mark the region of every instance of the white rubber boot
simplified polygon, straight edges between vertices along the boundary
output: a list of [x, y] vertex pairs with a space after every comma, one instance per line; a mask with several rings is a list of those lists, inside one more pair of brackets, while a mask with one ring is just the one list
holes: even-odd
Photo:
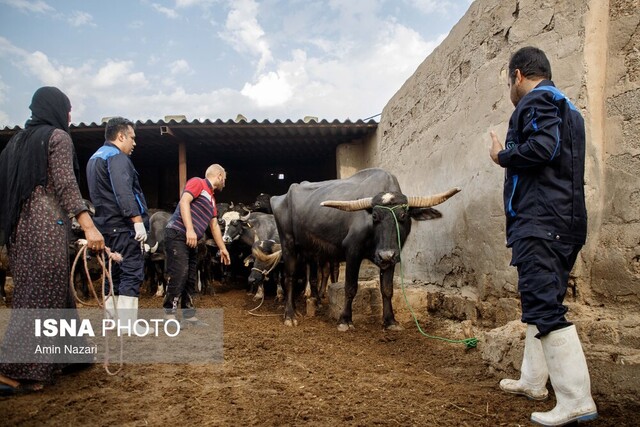
[[548, 371], [542, 347], [540, 340], [535, 337], [539, 331], [535, 325], [528, 324], [525, 339], [525, 345], [521, 370], [520, 380], [506, 379], [501, 380], [499, 386], [504, 391], [510, 393], [523, 395], [534, 400], [545, 400], [548, 396], [548, 391], [546, 387], [548, 376]]
[[136, 327], [135, 325], [137, 320], [138, 306], [138, 297], [133, 297], [120, 295], [117, 301], [117, 306], [120, 325], [124, 327], [125, 326], [130, 325], [131, 336], [145, 336], [149, 331], [144, 326]]
[[115, 295], [113, 296], [109, 296], [105, 297], [104, 302], [104, 307], [106, 314], [106, 318], [111, 319], [115, 319], [116, 315], [116, 310], [118, 298], [119, 297]]
[[573, 422], [581, 422], [593, 420], [598, 417], [596, 405], [591, 396], [590, 383], [590, 378], [586, 361], [583, 351], [575, 326], [571, 326], [551, 332], [541, 339], [543, 350], [548, 368], [551, 381], [557, 400], [556, 406], [549, 412], [534, 412], [531, 416], [531, 421], [544, 426], [558, 426]]

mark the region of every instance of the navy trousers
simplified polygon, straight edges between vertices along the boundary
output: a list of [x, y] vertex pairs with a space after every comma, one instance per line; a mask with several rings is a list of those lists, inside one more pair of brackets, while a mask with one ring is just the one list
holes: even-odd
[[196, 292], [197, 276], [197, 252], [196, 248], [190, 248], [186, 243], [186, 238], [185, 234], [177, 230], [170, 228], [166, 228], [165, 235], [166, 261], [167, 287], [163, 305], [166, 314], [176, 314], [179, 305], [183, 312], [183, 318], [187, 319], [195, 316], [195, 309], [193, 303], [193, 296]]
[[553, 240], [548, 240], [536, 238], [523, 238], [514, 242], [512, 246], [512, 258], [511, 265], [517, 267], [519, 279], [518, 284], [522, 309], [522, 322], [536, 325], [539, 331], [538, 338], [542, 337], [555, 330], [562, 329], [573, 324], [564, 317], [568, 309], [563, 303], [567, 290], [569, 276], [582, 245], [576, 245]]
[[[121, 233], [104, 234], [105, 242], [106, 246], [113, 252], [117, 252], [121, 254], [123, 258], [121, 263], [112, 262], [112, 276], [114, 288], [114, 294], [133, 297], [139, 297], [140, 291], [140, 287], [144, 278], [144, 263], [143, 252], [140, 243], [134, 239], [134, 232], [119, 232]], [[105, 296], [109, 291], [109, 283], [105, 283]]]

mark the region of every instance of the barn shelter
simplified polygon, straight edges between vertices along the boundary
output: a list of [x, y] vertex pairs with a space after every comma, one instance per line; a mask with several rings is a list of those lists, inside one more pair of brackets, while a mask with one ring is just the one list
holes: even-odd
[[[251, 203], [260, 192], [275, 195], [285, 193], [291, 184], [305, 180], [316, 181], [336, 178], [338, 165], [338, 147], [345, 144], [357, 144], [373, 135], [379, 124], [375, 121], [333, 121], [309, 119], [294, 121], [248, 121], [240, 116], [235, 120], [221, 121], [200, 120], [187, 121], [184, 116], [166, 116], [163, 121], [136, 121], [136, 146], [131, 158], [140, 176], [140, 181], [150, 208], [173, 210], [178, 200], [180, 191], [186, 179], [196, 176], [203, 177], [206, 169], [211, 163], [220, 163], [227, 170], [227, 181], [225, 189], [216, 199], [220, 202]], [[71, 124], [70, 131], [76, 150], [81, 170], [78, 178], [83, 196], [88, 197], [85, 169], [88, 159], [104, 142], [104, 120], [101, 124]], [[12, 136], [22, 128], [17, 127], [0, 129], [0, 150], [4, 148]]]

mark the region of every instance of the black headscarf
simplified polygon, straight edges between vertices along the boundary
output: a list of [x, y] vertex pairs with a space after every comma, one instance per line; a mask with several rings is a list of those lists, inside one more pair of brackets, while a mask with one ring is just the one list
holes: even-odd
[[[47, 186], [49, 141], [53, 132], [57, 128], [69, 133], [69, 113], [71, 109], [71, 104], [67, 96], [56, 87], [42, 87], [34, 93], [30, 107], [32, 113], [31, 117], [25, 124], [25, 129], [14, 135], [0, 155], [0, 245], [9, 243], [9, 239], [18, 220], [23, 202], [29, 198], [36, 187]], [[74, 151], [74, 170], [78, 167]]]

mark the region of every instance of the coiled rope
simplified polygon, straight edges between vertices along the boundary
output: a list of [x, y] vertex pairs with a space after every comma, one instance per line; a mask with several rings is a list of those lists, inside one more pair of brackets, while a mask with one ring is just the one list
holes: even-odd
[[[451, 343], [464, 343], [467, 349], [468, 349], [477, 347], [478, 339], [474, 337], [460, 340], [451, 339], [430, 335], [423, 331], [411, 306], [406, 295], [404, 283], [404, 279], [402, 259], [400, 257], [400, 266], [401, 288], [405, 302], [410, 311], [419, 332], [424, 336], [431, 339], [435, 339]], [[395, 212], [395, 208], [402, 208], [407, 209], [410, 207], [406, 204], [390, 207], [378, 205], [374, 207], [379, 207], [391, 211], [393, 217], [395, 222], [398, 240], [398, 249], [402, 249], [399, 225]]]
[[[83, 266], [88, 282], [92, 283], [87, 261], [87, 252], [88, 248], [86, 239], [79, 240], [80, 248], [74, 259], [70, 273], [70, 289], [75, 301], [85, 306], [103, 308], [105, 318], [111, 315], [106, 308], [104, 303], [105, 299], [105, 285], [108, 279], [109, 285], [109, 291], [107, 296], [114, 302], [114, 297], [112, 275], [112, 262], [122, 262], [122, 257], [118, 252], [113, 252], [108, 248], [96, 255], [102, 270], [101, 281], [102, 299], [99, 298], [92, 284], [88, 287], [96, 302], [95, 305], [80, 299], [75, 289], [74, 282], [75, 271], [79, 258], [83, 256]], [[109, 367], [109, 348], [107, 336], [104, 334], [105, 344], [105, 359], [103, 365], [104, 369], [108, 374], [113, 376], [118, 374], [123, 368], [123, 337], [119, 336], [120, 349], [119, 368], [113, 373]], [[117, 308], [115, 302], [113, 305], [113, 314], [116, 319], [118, 318]], [[105, 254], [108, 262], [105, 261]]]

